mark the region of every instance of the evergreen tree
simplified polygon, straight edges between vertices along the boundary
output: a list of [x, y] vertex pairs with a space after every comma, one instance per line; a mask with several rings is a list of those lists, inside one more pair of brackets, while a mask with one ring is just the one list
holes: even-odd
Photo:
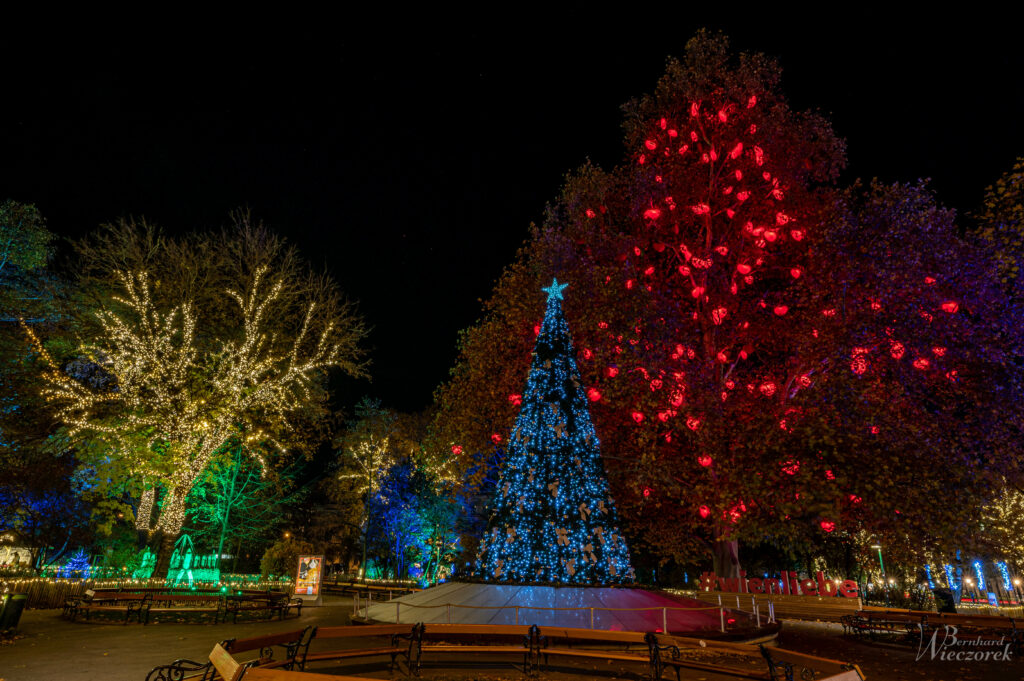
[[479, 574], [485, 579], [504, 582], [557, 582], [577, 584], [630, 583], [634, 577], [626, 543], [621, 533], [599, 453], [599, 442], [592, 424], [561, 303], [564, 285], [555, 280], [548, 289], [547, 309], [536, 342], [522, 406], [509, 440], [507, 460], [492, 504], [493, 510], [478, 558]]

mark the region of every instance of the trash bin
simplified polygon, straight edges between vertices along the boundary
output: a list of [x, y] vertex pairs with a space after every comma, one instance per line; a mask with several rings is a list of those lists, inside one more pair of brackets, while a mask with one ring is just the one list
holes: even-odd
[[21, 615], [27, 602], [28, 594], [4, 594], [2, 597], [2, 607], [0, 607], [0, 631], [6, 631], [16, 629], [20, 620]]
[[946, 588], [935, 588], [933, 591], [938, 613], [956, 613], [955, 600], [950, 589]]

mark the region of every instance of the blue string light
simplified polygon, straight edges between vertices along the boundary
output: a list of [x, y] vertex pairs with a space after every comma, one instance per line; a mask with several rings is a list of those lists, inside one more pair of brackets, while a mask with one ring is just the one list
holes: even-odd
[[935, 585], [933, 579], [931, 569], [929, 564], [926, 564], [925, 567], [927, 579], [928, 584], [930, 589], [935, 589]]
[[1008, 592], [1012, 590], [1011, 578], [1005, 561], [998, 561], [994, 563], [997, 567], [1004, 584], [1004, 588]]
[[548, 293], [546, 311], [535, 346], [520, 411], [509, 438], [507, 456], [492, 502], [492, 511], [477, 559], [477, 576], [490, 581], [523, 583], [612, 584], [633, 583], [634, 573], [602, 465], [598, 439], [592, 423], [561, 302], [566, 285], [554, 280], [551, 286], [543, 289]]
[[982, 565], [980, 560], [975, 560], [972, 564], [977, 579], [978, 587], [980, 591], [986, 591], [986, 585]]
[[944, 564], [944, 570], [947, 580], [947, 584], [951, 590], [958, 591], [962, 585], [962, 580], [955, 580], [953, 569], [950, 564]]

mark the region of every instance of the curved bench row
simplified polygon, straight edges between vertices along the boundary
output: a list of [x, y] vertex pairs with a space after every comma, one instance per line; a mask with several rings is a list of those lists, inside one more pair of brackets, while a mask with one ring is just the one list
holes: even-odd
[[147, 624], [165, 615], [201, 621], [212, 617], [214, 623], [230, 620], [237, 622], [239, 614], [248, 613], [265, 613], [269, 619], [276, 613], [282, 620], [293, 610], [300, 616], [303, 603], [302, 598], [291, 598], [286, 592], [264, 591], [244, 591], [240, 593], [199, 592], [155, 589], [140, 589], [131, 591], [111, 590], [88, 590], [82, 596], [66, 600], [62, 615], [74, 622], [82, 614], [87, 622], [97, 613], [118, 618], [126, 625], [133, 620], [141, 624]]
[[[454, 655], [462, 657], [487, 655], [521, 658], [524, 672], [530, 676], [547, 666], [551, 657], [572, 660], [610, 660], [644, 667], [655, 680], [667, 669], [674, 669], [678, 679], [683, 668], [753, 679], [810, 678], [809, 674], [821, 674], [820, 681], [861, 681], [864, 677], [856, 665], [777, 648], [679, 637], [654, 633], [611, 631], [557, 627], [478, 625], [421, 624], [315, 627], [247, 639], [221, 641], [211, 652], [208, 663], [181, 660], [153, 669], [145, 681], [177, 679], [192, 675], [204, 681], [218, 676], [226, 681], [341, 681], [358, 677], [306, 672], [306, 664], [389, 657], [391, 670], [400, 662], [408, 673], [418, 673], [425, 659], [430, 662]], [[366, 642], [360, 647], [337, 647], [337, 642]], [[319, 644], [311, 651], [313, 641]]]

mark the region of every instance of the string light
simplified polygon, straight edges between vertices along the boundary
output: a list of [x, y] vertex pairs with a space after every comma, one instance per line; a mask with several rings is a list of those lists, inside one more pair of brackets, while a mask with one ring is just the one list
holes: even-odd
[[948, 587], [954, 591], [958, 591], [962, 585], [962, 580], [955, 579], [954, 571], [950, 564], [945, 564], [943, 567], [946, 577]]
[[996, 561], [995, 563], [1002, 579], [1005, 591], [1012, 591], [1012, 586], [1007, 564], [1003, 561]]
[[986, 585], [983, 568], [980, 560], [975, 560], [972, 564], [977, 580], [979, 591], [986, 591]]

